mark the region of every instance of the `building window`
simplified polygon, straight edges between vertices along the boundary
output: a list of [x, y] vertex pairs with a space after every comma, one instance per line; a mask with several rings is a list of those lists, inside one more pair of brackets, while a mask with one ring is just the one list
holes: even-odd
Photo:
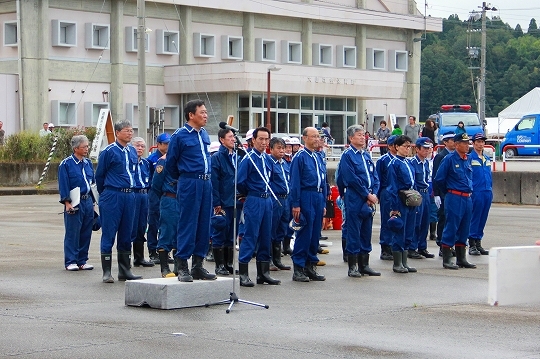
[[87, 23], [85, 25], [86, 29], [85, 33], [86, 37], [85, 40], [86, 44], [86, 49], [109, 49], [110, 31], [110, 25], [99, 24]]
[[222, 35], [222, 59], [229, 60], [243, 60], [243, 36], [238, 36]]
[[66, 102], [57, 100], [53, 100], [51, 103], [51, 122], [60, 125], [77, 125], [76, 106], [76, 102]]
[[313, 65], [318, 66], [332, 66], [333, 51], [332, 45], [328, 45], [315, 43], [313, 45]]
[[[134, 26], [125, 28], [125, 46], [126, 52], [137, 52], [138, 50], [138, 39], [137, 35], [138, 31], [138, 28]], [[149, 34], [145, 32], [145, 52], [149, 52]]]
[[4, 46], [18, 46], [17, 24], [17, 22], [15, 21], [11, 21], [9, 22], [4, 22]]
[[268, 40], [260, 38], [256, 38], [255, 41], [255, 57], [256, 61], [267, 61], [276, 62], [276, 40]]
[[194, 53], [194, 57], [202, 57], [207, 58], [215, 56], [215, 36], [210, 34], [194, 33], [193, 36]]
[[52, 28], [52, 46], [67, 47], [72, 47], [77, 46], [77, 30], [76, 23], [67, 21], [56, 20], [52, 20], [51, 26]]
[[157, 106], [163, 110], [163, 115], [164, 127], [167, 128], [171, 129], [175, 129], [180, 127], [180, 107], [177, 105], [159, 105]]
[[[126, 103], [126, 119], [131, 122], [133, 128], [139, 128], [139, 117], [138, 104], [136, 103]], [[150, 108], [147, 104], [146, 109], [146, 127], [149, 128], [150, 126]]]
[[383, 49], [367, 48], [366, 51], [367, 52], [366, 57], [367, 69], [385, 70], [386, 68], [386, 51]]
[[157, 40], [156, 45], [157, 47], [156, 54], [171, 55], [179, 54], [179, 31], [169, 31], [158, 29], [156, 32]]
[[85, 102], [85, 117], [84, 122], [85, 126], [90, 127], [96, 127], [97, 123], [101, 109], [109, 109], [109, 102]]
[[389, 50], [389, 70], [392, 71], [407, 71], [408, 69], [408, 52], [406, 51], [394, 50]]
[[339, 67], [356, 68], [356, 46], [348, 46], [338, 45], [337, 48], [337, 66]]
[[302, 42], [297, 42], [282, 40], [281, 45], [282, 43], [282, 63], [295, 64], [302, 64]]

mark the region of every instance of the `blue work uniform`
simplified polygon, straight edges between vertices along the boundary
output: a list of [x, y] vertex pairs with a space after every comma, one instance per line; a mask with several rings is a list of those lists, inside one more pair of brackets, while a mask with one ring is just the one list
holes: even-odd
[[390, 201], [390, 211], [399, 211], [404, 225], [399, 233], [395, 233], [392, 245], [392, 251], [397, 252], [404, 252], [410, 245], [410, 241], [413, 236], [415, 227], [415, 216], [416, 208], [407, 206], [403, 203], [399, 197], [399, 191], [413, 189], [414, 187], [414, 170], [408, 160], [400, 155], [396, 155], [390, 162], [388, 166], [388, 185], [387, 190]]
[[71, 264], [75, 264], [79, 266], [85, 265], [88, 259], [88, 254], [91, 238], [94, 212], [93, 207], [93, 199], [91, 195], [90, 185], [95, 182], [93, 169], [91, 161], [86, 158], [80, 160], [72, 154], [61, 162], [58, 169], [58, 181], [60, 197], [60, 203], [64, 204], [67, 201], [71, 203], [70, 191], [77, 187], [80, 187], [80, 203], [74, 207], [79, 209], [73, 214], [64, 213], [65, 236], [64, 237], [64, 259], [65, 267]]
[[[150, 189], [148, 193], [148, 219], [147, 240], [147, 244], [149, 251], [157, 250], [158, 240], [158, 234], [160, 206], [160, 198], [155, 192]], [[148, 156], [147, 161], [149, 162], [150, 178], [150, 183], [151, 185], [157, 163], [163, 154], [157, 150]]]
[[165, 167], [166, 159], [161, 157], [156, 164], [151, 186], [151, 191], [160, 199], [159, 208], [159, 232], [158, 241], [156, 249], [162, 249], [167, 252], [176, 248], [177, 234], [177, 228], [179, 217], [178, 204], [176, 198], [176, 188], [177, 180], [168, 173]]
[[[344, 255], [347, 255], [346, 246], [347, 231], [346, 224], [346, 209], [343, 198], [345, 197], [346, 189], [341, 176], [339, 176], [339, 164], [336, 169], [335, 176], [335, 180], [341, 202], [341, 206], [339, 207], [342, 213], [342, 220], [341, 227], [342, 235], [341, 233], [342, 241], [342, 250]], [[337, 203], [337, 198], [336, 201]]]
[[441, 191], [446, 192], [444, 206], [446, 221], [442, 235], [441, 245], [449, 247], [456, 245], [465, 246], [468, 239], [472, 212], [472, 202], [471, 197], [472, 189], [472, 168], [470, 158], [466, 155], [462, 158], [456, 150], [443, 159], [437, 171], [434, 183]]
[[[236, 199], [235, 186], [235, 166], [240, 163], [241, 158], [237, 158], [237, 154], [233, 151], [229, 151], [227, 147], [221, 145], [218, 151], [212, 155], [212, 204], [214, 208], [220, 206], [225, 213], [225, 217], [227, 222], [227, 226], [224, 230], [220, 231], [212, 229], [212, 247], [217, 248], [224, 247], [232, 247], [234, 244], [234, 207]], [[242, 207], [237, 206], [238, 212]]]
[[394, 157], [389, 151], [377, 160], [376, 165], [377, 176], [378, 176], [380, 183], [379, 192], [377, 195], [380, 204], [379, 208], [381, 219], [381, 226], [379, 240], [380, 245], [386, 245], [391, 246], [392, 244], [393, 233], [388, 228], [387, 220], [391, 217], [389, 216], [390, 208], [390, 201], [388, 193], [388, 165]]
[[437, 212], [437, 237], [436, 242], [439, 247], [442, 239], [442, 235], [446, 220], [444, 206], [445, 193], [441, 190], [438, 187], [435, 183], [434, 180], [441, 162], [448, 154], [452, 153], [446, 147], [434, 157], [433, 162], [433, 168], [432, 183], [434, 196], [440, 196], [441, 204]]
[[468, 239], [482, 240], [484, 234], [484, 230], [493, 198], [492, 184], [491, 161], [486, 155], [479, 156], [474, 150], [470, 155], [472, 170], [472, 187], [473, 189], [471, 197], [472, 201], [472, 215], [469, 235]]
[[274, 200], [272, 210], [272, 233], [271, 238], [272, 242], [282, 242], [286, 234], [291, 215], [289, 199], [290, 185], [290, 164], [283, 159], [279, 160], [270, 155], [272, 161], [273, 169], [272, 179], [270, 185], [273, 191], [276, 195], [278, 197], [279, 203]]
[[408, 250], [427, 250], [427, 236], [429, 231], [431, 200], [429, 189], [429, 178], [430, 176], [429, 163], [427, 159], [422, 161], [417, 155], [409, 159], [411, 165], [414, 171], [414, 189], [418, 191], [422, 197], [422, 202], [420, 206], [416, 207], [416, 213], [415, 230], [410, 244]]
[[300, 211], [307, 223], [297, 233], [293, 252], [291, 256], [294, 264], [304, 268], [307, 263], [314, 263], [318, 262], [317, 254], [321, 232], [323, 215], [325, 207], [325, 200], [327, 196], [326, 171], [326, 167], [318, 154], [304, 147], [294, 155], [291, 164], [290, 175], [291, 179], [290, 186], [290, 200], [291, 208], [295, 208], [300, 207]]
[[208, 148], [211, 141], [204, 127], [198, 131], [188, 124], [185, 125], [174, 132], [171, 138], [167, 152], [165, 168], [174, 179], [178, 179], [176, 192], [179, 214], [179, 218], [177, 230], [177, 257], [184, 260], [188, 259], [193, 255], [204, 258], [208, 250], [210, 235], [210, 219], [212, 212], [211, 160]]
[[247, 153], [239, 164], [238, 173], [238, 181], [237, 185], [239, 193], [246, 196], [243, 209], [244, 219], [244, 235], [239, 250], [239, 263], [249, 263], [256, 250], [257, 252], [256, 260], [261, 262], [270, 261], [272, 217], [272, 201], [274, 201], [267, 185], [271, 181], [272, 173], [272, 161], [269, 155], [262, 153], [255, 149]]
[[338, 165], [339, 169], [338, 174], [346, 190], [344, 198], [348, 218], [345, 224], [347, 228], [346, 247], [346, 253], [354, 255], [370, 253], [372, 249], [371, 241], [373, 217], [369, 210], [365, 212], [365, 206], [368, 206], [367, 201], [367, 196], [372, 193], [376, 196], [379, 190], [380, 182], [373, 162], [368, 152], [363, 149], [357, 149], [352, 145], [346, 150], [345, 150]]
[[135, 195], [134, 218], [133, 227], [131, 237], [131, 242], [145, 242], [145, 234], [148, 221], [148, 192], [150, 185], [150, 165], [146, 158], [141, 158], [136, 165], [134, 191]]
[[100, 193], [99, 202], [100, 217], [102, 228], [101, 247], [100, 249], [102, 254], [110, 254], [116, 238], [118, 251], [131, 251], [131, 234], [133, 225], [135, 200], [133, 189], [135, 185], [135, 174], [138, 158], [135, 148], [129, 145], [123, 146], [117, 142], [109, 145], [100, 153], [95, 177], [98, 191]]

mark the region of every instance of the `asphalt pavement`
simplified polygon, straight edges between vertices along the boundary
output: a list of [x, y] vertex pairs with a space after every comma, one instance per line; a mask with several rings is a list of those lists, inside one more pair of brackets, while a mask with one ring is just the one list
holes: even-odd
[[[488, 256], [470, 258], [478, 269], [443, 270], [440, 258], [409, 261], [418, 269], [418, 273], [396, 274], [391, 271], [391, 262], [379, 260], [379, 220], [377, 214], [374, 226], [371, 266], [382, 273], [382, 277], [349, 278], [341, 256], [341, 231], [324, 231], [331, 243], [329, 254], [319, 256], [328, 263], [318, 270], [328, 278], [325, 282], [298, 283], [291, 281], [291, 271], [272, 272], [273, 276], [283, 281], [279, 286], [257, 285], [253, 288], [235, 288], [240, 298], [270, 305], [268, 309], [237, 303], [230, 314], [225, 313], [226, 306], [202, 307], [167, 311], [124, 306], [124, 283], [105, 284], [101, 282], [99, 251], [100, 231], [93, 234], [89, 262], [97, 267], [92, 271], [67, 272], [63, 265], [63, 221], [57, 195], [0, 196], [0, 357], [31, 358], [129, 358], [155, 357], [206, 358], [478, 358], [540, 358], [540, 311], [537, 304], [494, 308], [487, 304], [488, 282]], [[540, 207], [496, 205], [491, 210], [483, 247], [525, 245], [533, 245], [537, 237], [536, 218], [540, 218]], [[133, 268], [134, 273], [150, 278], [159, 276], [159, 268]], [[255, 262], [249, 265], [251, 277], [255, 278]], [[437, 253], [437, 246], [430, 240], [429, 251]], [[284, 263], [291, 264], [290, 257], [283, 257]], [[214, 263], [205, 263], [206, 268], [211, 269]], [[116, 263], [112, 275], [117, 276]]]

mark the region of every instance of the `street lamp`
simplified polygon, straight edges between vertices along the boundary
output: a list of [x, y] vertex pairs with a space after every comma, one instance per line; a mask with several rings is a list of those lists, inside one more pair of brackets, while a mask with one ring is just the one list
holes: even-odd
[[276, 66], [277, 65], [272, 65], [268, 67], [267, 72], [267, 106], [266, 123], [266, 127], [271, 133], [272, 131], [271, 119], [270, 112], [270, 101], [271, 93], [270, 88], [271, 78], [271, 74], [270, 76], [271, 71], [277, 71], [281, 70], [281, 68]]

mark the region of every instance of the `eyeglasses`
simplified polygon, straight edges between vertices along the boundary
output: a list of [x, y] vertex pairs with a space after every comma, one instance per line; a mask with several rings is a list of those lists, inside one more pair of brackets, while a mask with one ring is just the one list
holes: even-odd
[[89, 145], [85, 145], [83, 146], [82, 146], [77, 147], [81, 149], [85, 149], [89, 148]]
[[308, 138], [319, 139], [320, 137], [320, 135], [311, 135], [307, 136]]

